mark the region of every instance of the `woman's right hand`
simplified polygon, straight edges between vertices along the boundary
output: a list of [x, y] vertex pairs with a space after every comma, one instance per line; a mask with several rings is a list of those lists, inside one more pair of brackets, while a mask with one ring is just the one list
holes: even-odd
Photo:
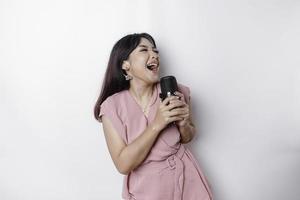
[[166, 98], [165, 97], [164, 101], [160, 102], [160, 104], [157, 110], [156, 115], [153, 122], [153, 126], [160, 131], [164, 129], [168, 124], [175, 121], [182, 120], [182, 117], [180, 117], [181, 112], [182, 114], [182, 110], [180, 107], [184, 106], [184, 104], [181, 100], [180, 101], [178, 96], [170, 96]]

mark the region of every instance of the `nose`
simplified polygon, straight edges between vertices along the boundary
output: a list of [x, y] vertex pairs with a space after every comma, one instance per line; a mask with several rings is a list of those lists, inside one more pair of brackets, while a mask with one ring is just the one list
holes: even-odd
[[151, 51], [151, 58], [158, 58], [159, 56], [159, 54], [157, 52], [153, 51]]

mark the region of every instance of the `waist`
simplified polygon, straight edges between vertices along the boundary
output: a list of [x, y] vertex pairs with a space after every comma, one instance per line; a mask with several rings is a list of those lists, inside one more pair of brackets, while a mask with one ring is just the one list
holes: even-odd
[[147, 172], [154, 173], [158, 172], [167, 167], [167, 168], [174, 169], [176, 166], [176, 160], [180, 161], [185, 153], [186, 149], [186, 147], [185, 146], [181, 144], [178, 149], [172, 150], [175, 152], [172, 152], [169, 156], [165, 157], [160, 160], [151, 161], [151, 160], [147, 162], [142, 164], [133, 171], [138, 173], [142, 172]]

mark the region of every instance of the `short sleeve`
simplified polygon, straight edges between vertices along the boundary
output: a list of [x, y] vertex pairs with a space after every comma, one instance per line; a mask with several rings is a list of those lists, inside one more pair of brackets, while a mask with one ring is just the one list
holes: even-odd
[[178, 84], [178, 88], [179, 92], [180, 92], [184, 95], [185, 101], [187, 104], [190, 104], [191, 97], [190, 95], [190, 91], [189, 87], [186, 86], [182, 84]]
[[124, 123], [122, 121], [119, 116], [117, 112], [117, 108], [113, 98], [109, 97], [101, 104], [99, 117], [99, 121], [102, 122], [102, 118], [101, 118], [104, 114], [109, 119], [118, 133], [125, 142], [126, 142], [126, 131]]

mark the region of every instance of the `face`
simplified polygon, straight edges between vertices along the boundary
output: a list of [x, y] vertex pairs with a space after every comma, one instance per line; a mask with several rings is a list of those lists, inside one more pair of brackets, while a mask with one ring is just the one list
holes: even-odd
[[122, 67], [133, 79], [129, 81], [144, 83], [145, 84], [151, 84], [156, 83], [159, 79], [159, 56], [158, 51], [148, 39], [142, 38], [139, 44], [131, 53], [126, 61], [124, 61]]

